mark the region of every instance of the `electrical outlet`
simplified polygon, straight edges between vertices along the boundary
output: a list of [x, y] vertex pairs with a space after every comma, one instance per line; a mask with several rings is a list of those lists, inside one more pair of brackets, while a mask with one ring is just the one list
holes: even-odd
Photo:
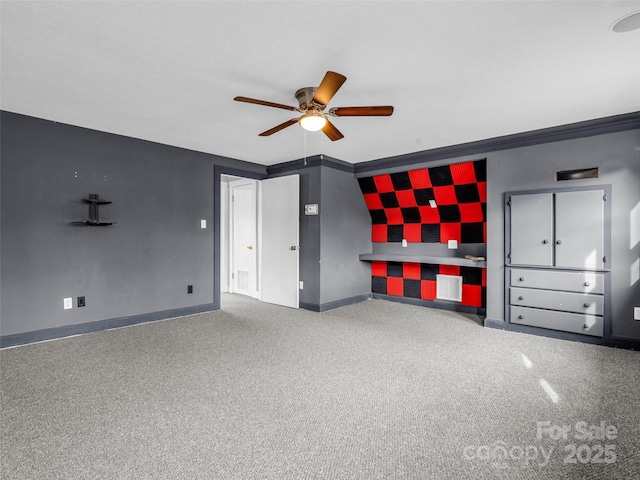
[[638, 307], [634, 307], [634, 319], [636, 320], [640, 320], [640, 306], [636, 306]]
[[86, 305], [85, 298], [84, 296], [81, 296], [77, 297], [77, 307], [79, 308], [87, 306]]
[[405, 247], [406, 248], [408, 244], [407, 245], [407, 241], [406, 239], [402, 239], [402, 247]]
[[192, 294], [193, 292], [193, 285], [188, 285], [187, 288], [187, 292], [188, 294]]
[[303, 285], [303, 281], [299, 281], [299, 289], [302, 290], [303, 290], [304, 286]]
[[72, 297], [68, 297], [63, 299], [63, 305], [64, 309], [72, 309], [73, 307], [73, 301]]

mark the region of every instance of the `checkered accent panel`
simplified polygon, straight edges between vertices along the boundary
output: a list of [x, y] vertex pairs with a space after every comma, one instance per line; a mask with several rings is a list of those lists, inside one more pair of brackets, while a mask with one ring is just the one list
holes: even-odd
[[436, 300], [436, 274], [463, 276], [461, 305], [480, 308], [486, 308], [486, 269], [481, 268], [446, 265], [372, 261], [372, 293], [376, 293], [402, 297], [406, 297], [432, 301]]
[[[486, 243], [486, 160], [475, 161], [402, 172], [359, 178], [359, 184], [372, 219], [372, 242], [401, 242], [404, 238], [409, 242], [422, 243], [446, 243], [450, 240], [456, 240], [460, 243]], [[430, 205], [435, 202], [435, 209]]]

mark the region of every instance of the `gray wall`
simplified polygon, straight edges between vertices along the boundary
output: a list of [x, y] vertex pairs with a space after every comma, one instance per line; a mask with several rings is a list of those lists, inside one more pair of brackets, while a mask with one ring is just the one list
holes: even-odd
[[[633, 306], [640, 306], [640, 281], [633, 269], [640, 258], [640, 242], [631, 242], [640, 238], [638, 212], [640, 208], [640, 129], [553, 142], [519, 148], [506, 149], [448, 158], [430, 162], [420, 162], [416, 153], [416, 163], [399, 167], [368, 171], [358, 176], [370, 176], [375, 174], [477, 160], [483, 158], [487, 160], [487, 318], [504, 322], [504, 215], [503, 200], [505, 192], [549, 188], [560, 188], [610, 184], [612, 188], [612, 257], [611, 261], [612, 317], [612, 336], [640, 340], [640, 321], [633, 320]], [[599, 167], [599, 178], [564, 182], [554, 182], [554, 171]], [[632, 232], [632, 225], [636, 225], [636, 230]]]
[[359, 261], [359, 254], [371, 252], [371, 218], [357, 181], [352, 173], [328, 167], [322, 165], [321, 180], [322, 193], [320, 209], [321, 237], [320, 247], [321, 251], [321, 277], [320, 304], [324, 305], [341, 300], [371, 293], [371, 276], [370, 263]]
[[[2, 231], [0, 285], [2, 300], [0, 307], [0, 334], [4, 336], [39, 330], [160, 312], [180, 313], [196, 307], [202, 310], [215, 308], [213, 278], [213, 238], [214, 164], [235, 165], [265, 172], [265, 168], [215, 156], [9, 113], [2, 111], [1, 124], [2, 151], [1, 164], [1, 227]], [[114, 203], [100, 207], [100, 220], [118, 222], [110, 227], [73, 227], [69, 222], [86, 220], [89, 207], [82, 202], [91, 192]], [[74, 297], [74, 309], [63, 310], [63, 297]], [[86, 308], [76, 308], [76, 296], [86, 296]], [[194, 294], [187, 295], [188, 284], [194, 285]], [[207, 220], [207, 229], [200, 229], [201, 219]]]
[[[487, 316], [493, 319], [504, 320], [504, 287], [503, 283], [504, 227], [503, 195], [507, 191], [549, 188], [579, 187], [589, 185], [612, 185], [611, 205], [612, 211], [612, 243], [611, 274], [612, 336], [640, 339], [640, 322], [633, 319], [633, 305], [640, 306], [640, 281], [632, 281], [631, 267], [640, 257], [640, 243], [631, 246], [631, 211], [640, 205], [640, 129], [614, 133], [495, 152], [488, 155], [487, 173], [488, 179], [488, 279], [488, 301]], [[599, 178], [561, 182], [554, 182], [554, 171], [584, 168], [599, 167]]]
[[[1, 161], [0, 334], [4, 336], [129, 316], [217, 308], [214, 281], [214, 166], [231, 173], [252, 172], [263, 178], [268, 170], [263, 166], [3, 112], [1, 119], [2, 153]], [[640, 257], [640, 234], [637, 229], [640, 206], [640, 129], [536, 145], [407, 165], [400, 170], [487, 158], [488, 218], [487, 269], [488, 283], [487, 318], [504, 321], [503, 249], [504, 227], [503, 195], [507, 191], [600, 184], [612, 184], [612, 312], [614, 336], [640, 339], [640, 322], [633, 320], [632, 307], [640, 304], [640, 283], [632, 269]], [[300, 293], [300, 301], [315, 307], [371, 292], [369, 265], [356, 259], [359, 253], [371, 251], [370, 218], [353, 174], [323, 164], [299, 169], [301, 181], [301, 212], [307, 202], [320, 204], [320, 216], [300, 216], [300, 272], [305, 288]], [[75, 227], [69, 223], [87, 218], [88, 208], [81, 200], [92, 192], [115, 203], [101, 207], [101, 219], [119, 222], [111, 227]], [[554, 183], [554, 170], [599, 166], [600, 179]], [[62, 310], [63, 297], [74, 297], [74, 309]], [[86, 296], [87, 307], [77, 309], [75, 297]], [[186, 285], [194, 284], [194, 294], [187, 296]], [[200, 229], [200, 219], [207, 220], [207, 230]]]

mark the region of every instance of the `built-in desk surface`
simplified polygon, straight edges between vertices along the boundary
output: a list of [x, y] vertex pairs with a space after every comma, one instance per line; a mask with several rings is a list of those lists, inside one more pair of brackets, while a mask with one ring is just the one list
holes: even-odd
[[475, 261], [460, 257], [445, 257], [439, 256], [417, 255], [414, 254], [408, 255], [389, 253], [369, 253], [365, 254], [360, 254], [358, 258], [362, 261], [385, 261], [398, 262], [415, 263], [434, 264], [451, 265], [480, 268], [486, 268], [486, 261]]

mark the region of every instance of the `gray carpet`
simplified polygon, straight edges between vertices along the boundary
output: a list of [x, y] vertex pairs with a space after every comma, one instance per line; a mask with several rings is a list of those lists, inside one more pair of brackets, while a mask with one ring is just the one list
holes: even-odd
[[[478, 317], [375, 300], [321, 314], [264, 304], [245, 297], [224, 295], [222, 311], [8, 349], [1, 350], [1, 469], [3, 479], [231, 479], [491, 479], [595, 479], [638, 478], [640, 474], [640, 353], [482, 328]], [[585, 424], [596, 437], [604, 421], [609, 438], [582, 438]], [[550, 438], [566, 425], [566, 438]]]

